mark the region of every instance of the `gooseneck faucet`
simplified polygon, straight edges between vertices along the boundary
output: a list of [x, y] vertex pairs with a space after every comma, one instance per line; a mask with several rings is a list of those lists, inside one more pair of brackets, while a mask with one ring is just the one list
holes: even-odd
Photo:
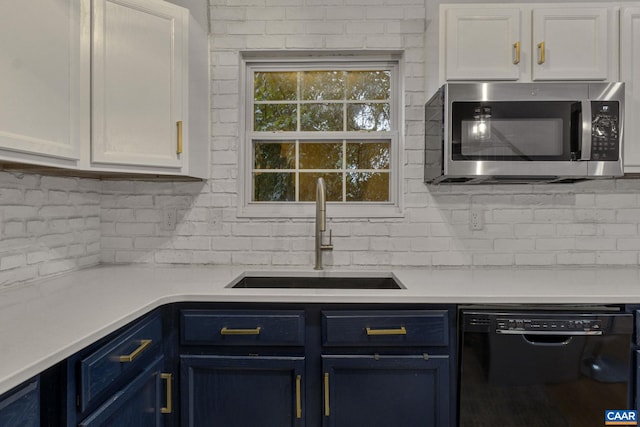
[[326, 230], [326, 187], [324, 179], [321, 177], [317, 179], [316, 198], [316, 207], [315, 230], [315, 270], [323, 270], [322, 259], [322, 250], [332, 250], [333, 246], [331, 243], [331, 230], [329, 236], [329, 245], [322, 245], [322, 240], [323, 234]]

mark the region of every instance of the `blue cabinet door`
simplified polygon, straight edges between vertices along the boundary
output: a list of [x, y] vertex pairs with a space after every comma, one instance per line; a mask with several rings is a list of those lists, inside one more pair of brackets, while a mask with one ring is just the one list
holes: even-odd
[[181, 360], [181, 384], [182, 420], [181, 427], [303, 427], [305, 414], [304, 395], [304, 357], [255, 356], [182, 355]]
[[5, 394], [0, 397], [0, 426], [32, 427], [36, 427], [40, 426], [40, 413], [39, 380], [36, 378]]
[[449, 427], [449, 356], [415, 356], [323, 355], [323, 427]]
[[79, 423], [79, 427], [159, 427], [163, 426], [162, 409], [164, 405], [171, 405], [165, 401], [165, 389], [161, 376], [161, 372], [163, 365], [164, 357], [159, 357], [151, 365], [86, 418]]

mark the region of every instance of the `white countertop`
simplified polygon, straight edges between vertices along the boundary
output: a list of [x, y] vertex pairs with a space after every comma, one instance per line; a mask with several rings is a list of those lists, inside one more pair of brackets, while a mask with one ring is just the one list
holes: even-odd
[[153, 309], [167, 303], [195, 301], [228, 302], [369, 303], [455, 303], [459, 304], [488, 303], [583, 304], [640, 303], [640, 268], [596, 268], [546, 269], [525, 268], [515, 269], [411, 269], [368, 271], [339, 271], [287, 270], [264, 272], [269, 275], [392, 276], [406, 288], [399, 290], [292, 289], [233, 289], [226, 287], [242, 275], [258, 275], [257, 269], [235, 266], [214, 266], [149, 267], [120, 265], [93, 267], [53, 278], [7, 288], [0, 292], [0, 394], [10, 389]]

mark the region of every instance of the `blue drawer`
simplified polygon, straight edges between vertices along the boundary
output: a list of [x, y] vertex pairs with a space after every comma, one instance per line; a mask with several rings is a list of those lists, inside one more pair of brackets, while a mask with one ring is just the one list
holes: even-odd
[[304, 346], [305, 311], [299, 310], [267, 311], [257, 310], [183, 310], [181, 314], [181, 343], [185, 345], [212, 345], [233, 346], [242, 345], [265, 346]]
[[40, 427], [40, 390], [38, 378], [35, 378], [12, 390], [0, 396], [0, 426]]
[[150, 355], [159, 355], [162, 351], [162, 324], [160, 316], [156, 314], [147, 319], [128, 328], [123, 332], [80, 360], [80, 410], [84, 411], [100, 393], [106, 390], [113, 384], [120, 381], [125, 381], [142, 371], [147, 366]]
[[363, 310], [365, 311], [323, 311], [322, 316], [322, 338], [324, 346], [447, 346], [449, 342], [448, 312], [444, 310], [413, 310], [391, 311]]

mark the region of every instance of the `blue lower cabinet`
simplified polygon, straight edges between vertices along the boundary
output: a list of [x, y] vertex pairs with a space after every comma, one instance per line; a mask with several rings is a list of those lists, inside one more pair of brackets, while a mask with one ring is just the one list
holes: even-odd
[[349, 355], [322, 355], [323, 373], [323, 427], [449, 427], [449, 357], [445, 355], [426, 356], [422, 355], [399, 356]]
[[5, 394], [0, 397], [0, 426], [5, 427], [40, 427], [40, 395], [39, 380], [36, 378]]
[[127, 385], [112, 396], [104, 403], [77, 425], [81, 427], [163, 427], [163, 414], [171, 412], [171, 385], [170, 376], [162, 373], [164, 359], [160, 356], [140, 374], [130, 381]]
[[304, 391], [305, 378], [304, 373], [305, 357], [266, 356], [227, 356], [205, 355], [182, 355], [181, 360], [181, 383], [182, 421], [181, 426], [188, 427], [218, 426], [223, 427], [303, 427], [305, 414]]

